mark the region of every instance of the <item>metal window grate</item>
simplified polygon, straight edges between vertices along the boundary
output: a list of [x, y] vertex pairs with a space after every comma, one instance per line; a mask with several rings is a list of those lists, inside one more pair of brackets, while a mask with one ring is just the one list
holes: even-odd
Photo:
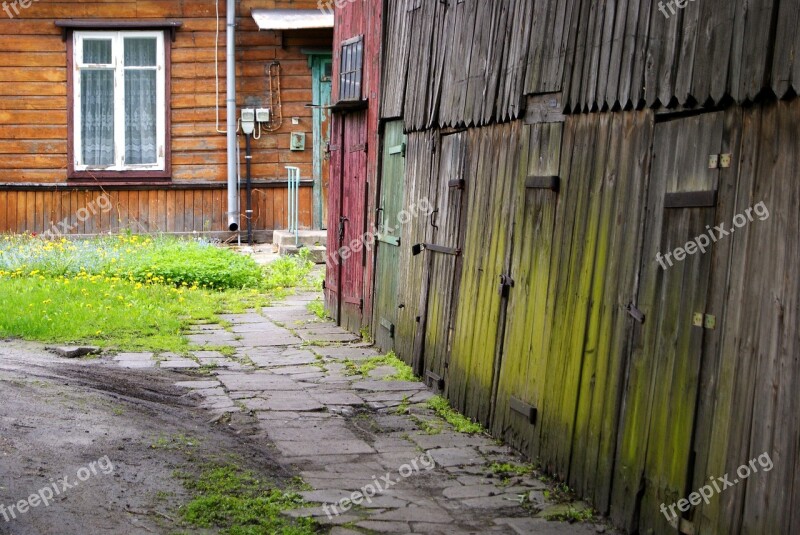
[[361, 100], [361, 89], [363, 65], [363, 35], [346, 40], [342, 43], [341, 52], [341, 61], [339, 95], [339, 101], [356, 101]]

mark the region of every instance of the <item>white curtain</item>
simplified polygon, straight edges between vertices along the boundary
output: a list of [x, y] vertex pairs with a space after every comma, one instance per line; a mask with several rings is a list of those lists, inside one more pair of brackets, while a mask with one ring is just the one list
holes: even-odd
[[[101, 166], [113, 165], [115, 160], [114, 149], [114, 71], [109, 69], [93, 69], [81, 71], [81, 111], [82, 119], [81, 126], [82, 154], [84, 165]], [[111, 40], [84, 40], [84, 63], [93, 64], [112, 64]]]
[[125, 140], [126, 164], [153, 164], [157, 162], [157, 93], [156, 70], [151, 67], [156, 67], [156, 39], [148, 38], [127, 38], [124, 45], [125, 84]]

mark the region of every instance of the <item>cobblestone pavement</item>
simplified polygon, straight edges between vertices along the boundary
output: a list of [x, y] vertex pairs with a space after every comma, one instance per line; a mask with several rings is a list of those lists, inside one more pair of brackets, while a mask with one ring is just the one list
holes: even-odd
[[222, 316], [230, 325], [196, 325], [188, 335], [192, 343], [205, 349], [193, 352], [194, 359], [167, 354], [125, 353], [113, 357], [119, 366], [134, 368], [205, 369], [209, 375], [176, 383], [196, 393], [203, 407], [218, 416], [239, 411], [254, 416], [280, 462], [293, 468], [312, 489], [301, 493], [313, 505], [289, 513], [298, 516], [313, 516], [334, 535], [352, 535], [361, 533], [518, 534], [602, 533], [611, 531], [603, 524], [549, 521], [553, 515], [575, 515], [587, 507], [579, 503], [549, 503], [547, 485], [532, 475], [504, 477], [493, 463], [521, 463], [519, 457], [487, 436], [458, 433], [429, 409], [425, 402], [432, 395], [422, 382], [385, 380], [397, 371], [389, 366], [377, 366], [366, 376], [351, 373], [354, 366], [380, 354], [357, 337], [310, 313], [305, 305], [319, 294], [301, 294], [258, 312]]

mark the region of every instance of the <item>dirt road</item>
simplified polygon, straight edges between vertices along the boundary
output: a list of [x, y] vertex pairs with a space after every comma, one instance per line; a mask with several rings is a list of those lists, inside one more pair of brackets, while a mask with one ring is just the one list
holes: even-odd
[[[121, 368], [111, 363], [88, 360], [62, 360], [44, 351], [40, 344], [0, 341], [0, 506], [0, 533], [18, 535], [139, 534], [180, 532], [174, 510], [189, 499], [179, 479], [172, 476], [175, 470], [190, 471], [203, 462], [234, 453], [262, 476], [280, 481], [289, 474], [274, 462], [263, 438], [244, 416], [233, 415], [234, 421], [210, 423], [210, 413], [197, 408], [196, 398], [173, 385], [187, 376], [159, 369], [134, 370]], [[25, 512], [10, 507], [36, 493], [40, 503]], [[52, 490], [53, 500], [47, 507], [40, 501]], [[183, 444], [173, 444], [175, 436], [186, 437]]]

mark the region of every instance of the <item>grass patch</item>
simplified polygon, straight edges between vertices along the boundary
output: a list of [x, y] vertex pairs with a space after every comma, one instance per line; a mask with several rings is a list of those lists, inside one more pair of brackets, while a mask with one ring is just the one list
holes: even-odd
[[532, 464], [499, 463], [494, 462], [490, 465], [489, 469], [495, 474], [501, 477], [519, 477], [534, 474], [535, 468]]
[[[307, 249], [301, 249], [298, 255], [283, 256], [267, 265], [264, 269], [264, 278], [262, 286], [266, 290], [279, 291], [288, 288], [292, 288], [299, 287], [304, 289], [308, 288], [317, 289], [315, 279], [312, 278], [312, 271], [314, 267], [314, 263], [309, 260], [309, 253]], [[321, 288], [321, 281], [319, 285]]]
[[158, 436], [151, 445], [151, 449], [157, 449], [168, 450], [190, 448], [195, 447], [199, 444], [199, 440], [183, 434], [176, 434], [169, 436]]
[[186, 505], [181, 508], [181, 516], [184, 521], [198, 528], [216, 528], [224, 535], [310, 535], [316, 533], [315, 525], [312, 519], [303, 518], [294, 520], [282, 515], [281, 511], [302, 507], [305, 503], [302, 498], [294, 492], [284, 492], [254, 477], [253, 473], [228, 465], [210, 466], [202, 472], [198, 478], [184, 478], [184, 486], [194, 494], [194, 498]]
[[455, 430], [462, 433], [473, 434], [485, 433], [487, 431], [478, 423], [474, 422], [456, 411], [451, 407], [447, 400], [442, 397], [437, 395], [430, 398], [427, 402], [427, 406], [435, 412], [435, 414], [446, 421], [455, 428]]
[[393, 351], [386, 355], [373, 357], [369, 358], [357, 363], [348, 358], [342, 361], [345, 366], [345, 375], [359, 375], [364, 378], [368, 377], [369, 373], [380, 366], [392, 366], [396, 372], [383, 378], [384, 380], [411, 381], [417, 381], [420, 379], [415, 376], [411, 367], [397, 357]]
[[0, 243], [0, 271], [24, 276], [73, 277], [81, 273], [93, 275], [106, 275], [146, 284], [160, 283], [177, 286], [221, 289], [262, 287], [268, 280], [263, 269], [253, 260], [227, 249], [218, 247], [205, 240], [185, 240], [164, 236], [156, 237], [123, 234], [82, 240], [71, 241], [64, 239], [54, 241], [39, 239], [26, 235], [4, 236]]
[[370, 344], [373, 342], [370, 331], [369, 326], [365, 325], [361, 327], [360, 331], [360, 335], [362, 339], [363, 342]]
[[191, 347], [183, 335], [190, 325], [200, 323], [220, 323], [218, 313], [239, 313], [269, 305], [271, 299], [287, 293], [287, 287], [306, 285], [313, 266], [306, 256], [284, 257], [264, 269], [251, 259], [203, 241], [132, 235], [109, 236], [79, 241], [49, 241], [24, 235], [0, 237], [0, 293], [5, 301], [0, 313], [0, 337], [15, 337], [51, 343], [83, 343], [114, 350], [172, 352], [185, 355]]
[[313, 301], [310, 301], [306, 306], [307, 310], [318, 317], [319, 319], [324, 320], [330, 319], [330, 317], [325, 309], [323, 301], [319, 297]]

